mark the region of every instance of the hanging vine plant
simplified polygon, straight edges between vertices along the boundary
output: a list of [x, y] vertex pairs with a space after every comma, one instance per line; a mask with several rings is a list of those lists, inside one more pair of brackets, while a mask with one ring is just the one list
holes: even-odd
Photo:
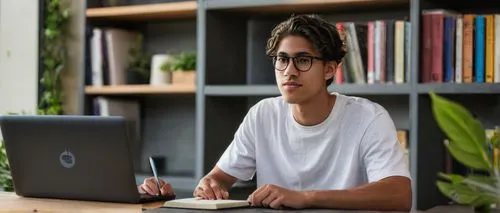
[[[62, 106], [62, 100], [63, 96], [61, 84], [60, 75], [65, 66], [67, 57], [66, 52], [65, 39], [67, 35], [66, 26], [69, 16], [69, 11], [61, 5], [61, 0], [46, 0], [42, 3], [44, 8], [44, 18], [42, 48], [43, 71], [40, 81], [43, 91], [38, 108], [38, 114], [47, 115], [58, 115], [63, 113]], [[0, 140], [0, 191], [13, 191], [14, 189], [10, 168], [3, 140]], [[8, 113], [11, 114], [18, 114], [16, 113]]]
[[47, 115], [58, 115], [63, 114], [62, 102], [63, 98], [61, 79], [61, 73], [64, 69], [66, 64], [67, 58], [66, 40], [67, 34], [67, 26], [69, 15], [69, 10], [62, 5], [60, 0], [46, 0], [44, 3], [44, 22], [43, 29], [42, 50], [41, 54], [43, 62], [43, 68], [42, 75], [40, 79], [40, 84], [42, 88], [42, 92], [38, 108], [38, 114]]

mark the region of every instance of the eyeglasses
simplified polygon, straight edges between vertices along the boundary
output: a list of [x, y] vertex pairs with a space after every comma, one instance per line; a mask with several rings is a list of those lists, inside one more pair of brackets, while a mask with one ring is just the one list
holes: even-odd
[[275, 69], [279, 71], [283, 71], [286, 70], [289, 64], [291, 58], [293, 61], [293, 63], [296, 69], [302, 72], [304, 72], [309, 71], [312, 66], [312, 63], [314, 59], [320, 60], [324, 60], [325, 59], [319, 57], [313, 56], [297, 56], [293, 57], [283, 56], [273, 56], [273, 64]]

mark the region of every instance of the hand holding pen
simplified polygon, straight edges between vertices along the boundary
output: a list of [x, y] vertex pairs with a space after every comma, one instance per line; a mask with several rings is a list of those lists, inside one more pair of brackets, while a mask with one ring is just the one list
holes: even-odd
[[145, 179], [142, 184], [138, 187], [139, 191], [139, 193], [143, 194], [158, 195], [163, 195], [172, 196], [175, 194], [173, 189], [171, 185], [165, 181], [159, 178], [156, 167], [152, 158], [149, 158], [150, 164], [153, 172], [153, 176]]

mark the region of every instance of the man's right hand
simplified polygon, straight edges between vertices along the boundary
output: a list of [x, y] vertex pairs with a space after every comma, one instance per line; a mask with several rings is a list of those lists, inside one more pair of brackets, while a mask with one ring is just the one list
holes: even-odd
[[196, 197], [209, 200], [216, 200], [227, 199], [229, 198], [229, 194], [227, 190], [220, 184], [216, 181], [210, 178], [203, 178], [199, 183], [195, 190], [193, 194], [194, 197]]
[[159, 194], [161, 193], [161, 195], [165, 195], [170, 196], [175, 195], [175, 193], [170, 184], [165, 181], [161, 179], [160, 178], [160, 182], [161, 192], [158, 189], [157, 180], [153, 177], [148, 177], [150, 178], [146, 178], [142, 184], [138, 186], [138, 190], [140, 194], [160, 195]]

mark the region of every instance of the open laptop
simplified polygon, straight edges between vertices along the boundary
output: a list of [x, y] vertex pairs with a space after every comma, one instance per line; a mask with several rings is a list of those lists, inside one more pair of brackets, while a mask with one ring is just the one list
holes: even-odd
[[123, 117], [113, 116], [108, 117], [68, 115], [57, 116], [41, 115], [5, 115], [0, 117], [0, 128], [4, 141], [11, 169], [15, 191], [18, 195], [28, 197], [68, 199], [128, 203], [140, 203], [175, 199], [175, 196], [159, 196], [143, 195], [138, 193], [129, 143], [128, 123]]

